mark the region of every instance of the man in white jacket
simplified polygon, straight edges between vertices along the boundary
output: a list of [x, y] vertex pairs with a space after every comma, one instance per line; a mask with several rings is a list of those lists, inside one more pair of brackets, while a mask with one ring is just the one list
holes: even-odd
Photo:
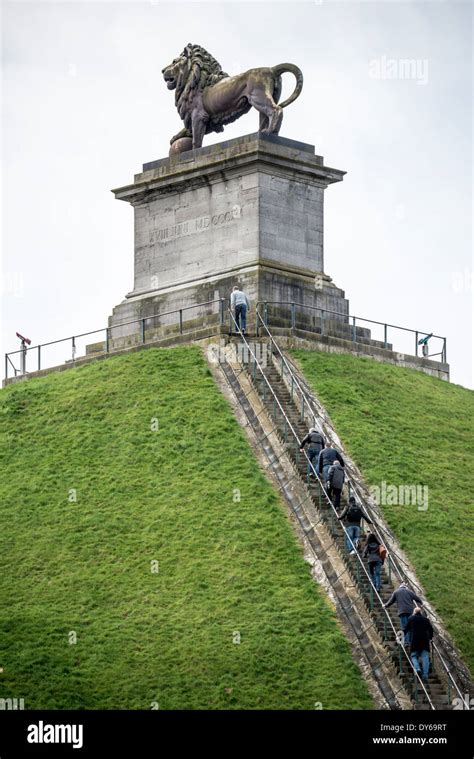
[[249, 301], [247, 295], [237, 285], [233, 287], [233, 291], [231, 295], [231, 308], [233, 311], [237, 325], [241, 330], [242, 334], [245, 334], [246, 328], [246, 314], [249, 307]]

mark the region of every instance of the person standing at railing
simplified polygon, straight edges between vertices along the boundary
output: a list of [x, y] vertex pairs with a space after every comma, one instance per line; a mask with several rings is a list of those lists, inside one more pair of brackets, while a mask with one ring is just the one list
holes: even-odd
[[325, 446], [325, 440], [322, 434], [315, 427], [311, 427], [308, 433], [301, 442], [300, 447], [300, 451], [303, 451], [306, 444], [309, 446], [307, 451], [308, 459], [308, 476], [315, 476], [311, 467], [314, 459], [319, 456], [320, 452]]
[[406, 630], [411, 635], [410, 652], [411, 659], [416, 670], [422, 677], [422, 680], [427, 684], [430, 664], [430, 643], [433, 637], [433, 628], [428, 618], [423, 615], [420, 607], [415, 607], [412, 614], [407, 621]]
[[346, 520], [346, 531], [345, 535], [346, 539], [346, 545], [349, 555], [354, 555], [359, 544], [361, 526], [360, 528], [361, 519], [364, 519], [368, 524], [372, 524], [372, 522], [362, 508], [356, 501], [355, 497], [351, 496], [347, 505], [338, 517], [340, 521], [344, 519]]
[[401, 628], [404, 634], [404, 644], [407, 645], [410, 643], [411, 635], [407, 628], [407, 624], [409, 619], [412, 614], [414, 608], [415, 602], [422, 607], [423, 602], [413, 591], [409, 589], [407, 584], [404, 580], [397, 589], [392, 594], [389, 600], [382, 607], [386, 609], [396, 602], [399, 619]]
[[247, 310], [250, 307], [248, 298], [245, 292], [239, 288], [236, 284], [231, 295], [231, 308], [234, 313], [234, 317], [238, 328], [241, 330], [242, 334], [245, 334], [246, 330], [246, 318]]
[[332, 447], [331, 443], [328, 440], [325, 447], [321, 451], [318, 458], [318, 472], [324, 483], [327, 483], [329, 469], [337, 459], [343, 468], [344, 466], [344, 461], [340, 453], [336, 449]]
[[329, 497], [333, 502], [336, 509], [339, 510], [342, 491], [345, 478], [345, 471], [338, 460], [336, 459], [333, 465], [330, 466], [328, 473], [327, 489]]
[[376, 591], [380, 591], [381, 587], [381, 571], [383, 560], [380, 549], [383, 548], [378, 538], [374, 533], [370, 533], [367, 537], [363, 552], [361, 557], [368, 559], [369, 572]]

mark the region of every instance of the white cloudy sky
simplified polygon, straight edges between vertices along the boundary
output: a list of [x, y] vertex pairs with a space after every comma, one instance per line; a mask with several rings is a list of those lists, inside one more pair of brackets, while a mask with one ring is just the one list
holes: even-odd
[[[169, 138], [181, 128], [172, 97], [162, 81], [160, 70], [190, 41], [208, 48], [231, 75], [255, 66], [291, 61], [301, 66], [305, 79], [302, 96], [285, 113], [281, 135], [313, 144], [328, 165], [348, 171], [343, 183], [326, 190], [325, 268], [350, 299], [350, 313], [447, 336], [453, 381], [472, 387], [472, 7], [470, 2], [232, 2], [50, 2], [15, 0], [2, 3], [3, 28], [2, 339], [1, 351], [16, 349], [16, 329], [38, 343], [105, 326], [110, 312], [132, 287], [133, 257], [133, 213], [129, 205], [115, 200], [109, 189], [129, 183], [145, 162], [167, 155]], [[258, 115], [253, 111], [219, 135], [208, 135], [205, 144], [257, 130]], [[419, 67], [418, 78], [387, 78], [384, 62], [415, 59]], [[294, 86], [290, 75], [286, 75], [284, 95]]]

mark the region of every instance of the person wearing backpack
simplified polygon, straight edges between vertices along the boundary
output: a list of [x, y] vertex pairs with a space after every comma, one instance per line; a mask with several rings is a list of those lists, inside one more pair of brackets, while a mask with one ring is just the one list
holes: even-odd
[[351, 496], [347, 505], [338, 517], [339, 520], [346, 519], [346, 526], [345, 530], [346, 540], [346, 546], [350, 556], [351, 555], [355, 554], [355, 550], [358, 546], [360, 535], [360, 523], [363, 518], [368, 524], [373, 524], [369, 517], [365, 513], [360, 505], [356, 501], [354, 496]]
[[308, 433], [301, 442], [300, 447], [300, 451], [303, 451], [305, 445], [308, 443], [309, 446], [307, 451], [308, 459], [308, 476], [314, 476], [311, 465], [314, 459], [319, 456], [320, 452], [325, 446], [325, 440], [323, 436], [315, 427], [311, 427]]
[[368, 559], [369, 572], [374, 586], [378, 593], [381, 589], [381, 570], [384, 560], [386, 554], [386, 550], [374, 533], [370, 533], [367, 537], [362, 557]]
[[321, 451], [318, 458], [318, 471], [323, 483], [327, 483], [329, 469], [337, 459], [343, 468], [344, 466], [344, 461], [340, 453], [336, 449], [332, 447], [330, 442], [328, 440], [325, 447]]
[[345, 471], [338, 460], [335, 460], [334, 464], [328, 469], [328, 482], [327, 489], [329, 497], [333, 502], [336, 509], [339, 510], [342, 490], [345, 478]]

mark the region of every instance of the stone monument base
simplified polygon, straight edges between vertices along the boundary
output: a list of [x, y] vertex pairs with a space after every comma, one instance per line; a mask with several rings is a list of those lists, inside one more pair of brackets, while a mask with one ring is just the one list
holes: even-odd
[[[323, 157], [315, 155], [313, 146], [280, 137], [256, 133], [145, 164], [132, 184], [114, 191], [116, 197], [132, 203], [135, 215], [135, 251], [134, 288], [114, 310], [109, 320], [109, 338], [113, 350], [143, 340], [143, 329], [151, 340], [176, 330], [193, 330], [197, 325], [216, 324], [228, 319], [227, 308], [233, 285], [238, 284], [250, 298], [249, 329], [255, 326], [255, 304], [267, 301], [269, 312], [283, 326], [295, 326], [290, 303], [335, 312], [332, 320], [347, 324], [348, 304], [345, 295], [323, 271], [323, 213], [324, 191], [332, 183], [342, 181], [344, 172], [324, 166]], [[298, 327], [313, 329], [321, 315], [317, 311], [297, 312]]]
[[[233, 285], [238, 284], [247, 294], [251, 304], [247, 319], [248, 331], [254, 332], [256, 327], [255, 307], [259, 304], [259, 311], [262, 316], [267, 312], [272, 325], [320, 331], [321, 313], [319, 309], [323, 310], [327, 331], [333, 322], [337, 323], [338, 330], [349, 336], [348, 304], [343, 291], [338, 288], [323, 274], [317, 281], [316, 291], [314, 274], [292, 272], [265, 265], [255, 265], [203, 279], [187, 286], [173, 287], [155, 293], [130, 297], [114, 308], [109, 321], [109, 338], [112, 349], [122, 348], [142, 341], [144, 328], [147, 340], [156, 339], [181, 331], [192, 331], [201, 327], [230, 323], [229, 300]], [[304, 309], [300, 307], [309, 305], [312, 309]], [[338, 312], [338, 317], [329, 312]]]

